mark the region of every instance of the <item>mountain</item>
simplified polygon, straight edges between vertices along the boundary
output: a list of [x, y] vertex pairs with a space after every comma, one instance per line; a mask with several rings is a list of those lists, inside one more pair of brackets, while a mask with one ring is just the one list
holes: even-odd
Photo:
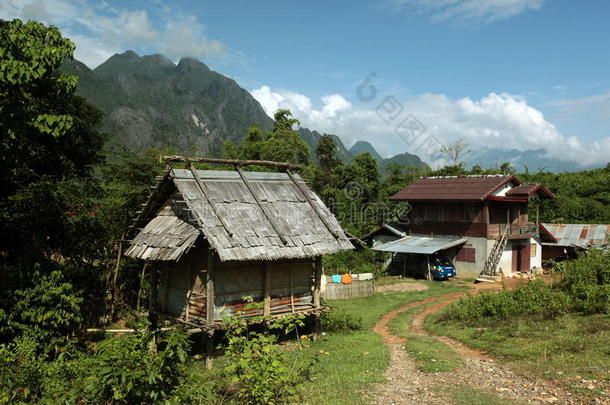
[[567, 171], [574, 171], [586, 169], [578, 166], [575, 162], [568, 162], [553, 158], [548, 156], [547, 150], [543, 148], [539, 149], [520, 151], [516, 149], [505, 150], [494, 148], [480, 148], [464, 158], [469, 165], [478, 165], [485, 168], [489, 168], [500, 167], [504, 162], [508, 162], [518, 171], [525, 171], [526, 169], [530, 172], [536, 172], [541, 170], [557, 173]]
[[396, 163], [409, 167], [409, 166], [423, 168], [428, 166], [416, 155], [405, 152], [405, 153], [395, 155], [389, 158], [383, 158], [376, 150], [373, 145], [366, 141], [358, 141], [349, 149], [349, 153], [353, 156], [363, 153], [370, 153], [377, 162], [381, 173], [385, 173], [385, 170], [389, 164]]
[[[116, 54], [93, 70], [77, 60], [66, 61], [61, 68], [64, 72], [80, 76], [77, 93], [99, 108], [104, 114], [102, 129], [113, 135], [111, 141], [141, 151], [154, 147], [165, 147], [176, 148], [179, 152], [217, 155], [221, 154], [222, 144], [227, 140], [238, 143], [245, 137], [248, 127], [255, 125], [264, 130], [271, 130], [273, 121], [248, 91], [242, 88], [232, 79], [211, 70], [201, 61], [191, 58], [183, 58], [176, 64], [160, 54], [140, 56], [131, 50], [120, 54]], [[370, 152], [383, 170], [384, 160], [370, 143], [363, 141], [358, 142], [348, 151], [338, 136], [330, 135], [336, 143], [340, 160], [348, 163], [356, 154]], [[319, 132], [301, 127], [299, 133], [309, 146], [315, 159], [315, 148], [321, 136]], [[416, 155], [405, 154], [390, 158], [410, 165], [425, 165]]]
[[380, 166], [384, 160], [382, 156], [377, 152], [373, 145], [366, 141], [358, 141], [349, 149], [349, 153], [353, 156], [364, 153], [370, 153]]
[[[319, 141], [322, 136], [319, 132], [305, 128], [300, 128], [299, 133], [302, 139], [307, 143], [311, 150], [313, 158], [317, 160], [317, 157], [315, 153], [316, 147]], [[329, 136], [331, 137], [337, 146], [338, 157], [345, 163], [350, 161], [353, 156], [346, 148], [338, 136], [330, 134]]]
[[215, 154], [219, 154], [224, 140], [240, 141], [245, 135], [248, 127], [256, 125], [265, 130], [270, 129], [273, 123], [256, 100], [232, 79], [210, 70], [203, 62], [190, 58], [182, 58], [177, 65], [161, 55], [140, 56], [131, 50], [121, 54], [115, 54], [98, 67], [92, 70], [78, 61], [67, 61], [62, 67], [63, 71], [80, 76], [77, 92], [104, 112], [103, 128], [116, 136], [115, 140], [133, 149], [142, 150], [152, 147], [175, 147], [181, 151]]
[[399, 154], [389, 158], [383, 159], [380, 169], [383, 173], [389, 164], [397, 163], [409, 167], [415, 167], [422, 168], [427, 167], [427, 164], [424, 162], [416, 155], [405, 152], [406, 153]]

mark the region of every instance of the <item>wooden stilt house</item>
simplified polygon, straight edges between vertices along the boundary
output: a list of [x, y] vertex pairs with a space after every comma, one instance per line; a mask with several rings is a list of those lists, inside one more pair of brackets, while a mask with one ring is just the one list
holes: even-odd
[[[144, 260], [152, 267], [150, 310], [209, 332], [221, 327], [221, 320], [236, 314], [245, 317], [264, 315], [273, 317], [288, 314], [316, 314], [320, 308], [321, 256], [354, 248], [334, 217], [315, 193], [311, 191], [301, 177], [289, 171], [294, 165], [271, 162], [220, 161], [211, 158], [197, 160], [234, 164], [235, 171], [196, 170], [187, 159], [187, 169], [167, 169], [134, 225], [133, 237], [125, 255]], [[284, 172], [244, 172], [239, 167], [245, 163], [276, 166]], [[170, 161], [185, 161], [184, 157], [172, 157]], [[252, 302], [261, 304], [250, 309]]]

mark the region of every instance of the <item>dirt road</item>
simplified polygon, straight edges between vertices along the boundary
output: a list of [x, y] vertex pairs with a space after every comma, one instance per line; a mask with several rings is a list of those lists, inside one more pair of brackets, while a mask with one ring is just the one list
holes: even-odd
[[[445, 404], [452, 403], [450, 388], [469, 387], [515, 403], [548, 404], [577, 404], [590, 403], [565, 390], [549, 381], [537, 380], [520, 375], [500, 364], [484, 352], [472, 349], [450, 338], [430, 335], [423, 327], [426, 318], [469, 292], [459, 292], [426, 299], [408, 304], [387, 314], [379, 320], [374, 329], [381, 336], [388, 347], [391, 355], [390, 365], [385, 374], [386, 382], [378, 386], [372, 398], [372, 403], [381, 405], [398, 404]], [[445, 343], [462, 357], [463, 367], [448, 372], [432, 373], [423, 373], [417, 369], [417, 364], [404, 349], [405, 339], [392, 334], [387, 324], [400, 313], [423, 305], [432, 304], [413, 317], [411, 328], [413, 332], [428, 335]]]

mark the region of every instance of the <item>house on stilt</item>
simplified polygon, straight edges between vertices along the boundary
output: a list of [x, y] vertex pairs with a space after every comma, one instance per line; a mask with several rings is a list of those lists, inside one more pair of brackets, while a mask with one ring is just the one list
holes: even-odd
[[[295, 165], [272, 162], [199, 159], [194, 161], [234, 165], [234, 171], [196, 170], [191, 161], [180, 157], [171, 157], [168, 161], [187, 161], [187, 169], [167, 168], [134, 224], [130, 244], [125, 253], [129, 257], [145, 260], [151, 267], [150, 311], [213, 334], [214, 330], [222, 327], [222, 319], [235, 315], [248, 318], [260, 316], [275, 317], [290, 314], [320, 314], [321, 256], [354, 248], [334, 216], [300, 176], [291, 172]], [[284, 172], [245, 172], [240, 167], [245, 164], [273, 166]], [[252, 302], [261, 304], [252, 308]]]
[[[428, 267], [436, 261], [454, 264], [458, 276], [476, 278], [482, 281], [496, 281], [500, 276], [518, 272], [529, 272], [534, 268], [541, 268], [541, 238], [539, 232], [539, 201], [543, 199], [555, 199], [554, 195], [541, 184], [523, 184], [515, 175], [491, 175], [469, 176], [422, 177], [389, 198], [393, 201], [407, 202], [410, 206], [408, 217], [398, 223], [386, 224], [363, 238], [376, 250], [393, 253], [391, 269], [398, 273], [406, 273], [412, 270], [422, 273], [422, 267]], [[528, 211], [535, 214], [534, 222], [529, 219]]]

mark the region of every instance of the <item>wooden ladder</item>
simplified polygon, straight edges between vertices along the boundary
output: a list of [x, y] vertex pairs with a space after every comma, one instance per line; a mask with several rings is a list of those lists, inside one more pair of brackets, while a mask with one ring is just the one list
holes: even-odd
[[507, 244], [508, 240], [508, 234], [510, 226], [508, 224], [500, 238], [496, 239], [491, 251], [486, 260], [483, 270], [477, 279], [477, 281], [490, 281], [492, 282], [497, 281], [498, 276], [496, 270], [501, 258], [504, 249]]

